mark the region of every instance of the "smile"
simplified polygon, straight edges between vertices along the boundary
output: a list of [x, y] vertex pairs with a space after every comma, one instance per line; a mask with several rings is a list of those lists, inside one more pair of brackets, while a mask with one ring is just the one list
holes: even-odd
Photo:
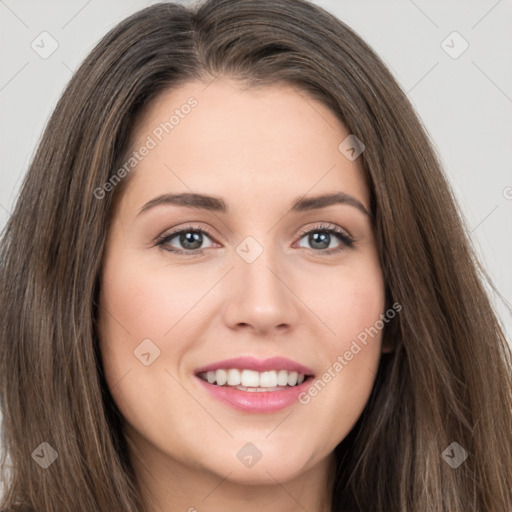
[[196, 369], [195, 373], [196, 381], [201, 389], [205, 390], [209, 396], [227, 407], [248, 413], [269, 413], [278, 411], [298, 403], [298, 397], [313, 383], [314, 373], [311, 369], [299, 363], [283, 357], [275, 357], [265, 360], [261, 360], [251, 356], [245, 356], [216, 362]]
[[273, 391], [277, 391], [302, 384], [307, 376], [295, 371], [283, 370], [285, 369], [260, 372], [248, 369], [219, 369], [206, 372], [201, 372], [198, 376], [202, 379], [210, 384], [214, 384], [218, 386], [226, 386], [233, 387], [237, 389], [250, 392]]

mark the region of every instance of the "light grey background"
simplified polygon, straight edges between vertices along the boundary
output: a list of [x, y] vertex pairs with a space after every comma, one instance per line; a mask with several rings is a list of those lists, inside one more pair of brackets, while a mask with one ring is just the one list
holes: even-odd
[[[505, 301], [512, 303], [512, 242], [511, 238], [512, 198], [512, 0], [460, 0], [456, 1], [408, 0], [316, 0], [317, 4], [330, 11], [358, 32], [381, 56], [412, 101], [432, 138], [466, 216], [474, 244]], [[73, 72], [98, 40], [111, 28], [128, 15], [155, 2], [140, 0], [60, 0], [48, 1], [26, 0], [0, 0], [0, 228], [4, 226], [16, 198], [22, 178], [50, 113]], [[493, 297], [510, 341], [512, 332], [512, 314], [499, 299]], [[40, 54], [50, 50], [53, 43], [59, 46], [50, 56]], [[458, 56], [467, 43], [469, 48]]]

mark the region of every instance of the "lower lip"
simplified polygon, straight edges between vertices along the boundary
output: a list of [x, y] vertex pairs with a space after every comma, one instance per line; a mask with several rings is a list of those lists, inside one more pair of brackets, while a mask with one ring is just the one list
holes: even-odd
[[313, 381], [313, 377], [308, 377], [303, 383], [297, 386], [287, 387], [281, 390], [265, 392], [247, 392], [231, 387], [219, 386], [211, 384], [196, 376], [203, 387], [216, 399], [238, 410], [254, 413], [268, 413], [281, 410], [297, 402], [298, 396], [308, 388]]

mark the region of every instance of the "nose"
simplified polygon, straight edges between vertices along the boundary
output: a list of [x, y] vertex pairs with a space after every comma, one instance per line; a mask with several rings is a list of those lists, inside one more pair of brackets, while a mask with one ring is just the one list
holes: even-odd
[[224, 322], [231, 328], [237, 330], [246, 329], [257, 335], [270, 335], [292, 330], [297, 324], [300, 318], [300, 302], [290, 280], [290, 273], [286, 271], [286, 262], [282, 261], [277, 262], [275, 257], [270, 258], [270, 251], [266, 250], [252, 263], [248, 263], [237, 256], [234, 267], [225, 283], [227, 302], [224, 311]]

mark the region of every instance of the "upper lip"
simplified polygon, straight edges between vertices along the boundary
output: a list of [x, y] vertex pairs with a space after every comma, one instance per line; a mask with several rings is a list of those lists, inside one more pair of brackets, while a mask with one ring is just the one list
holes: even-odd
[[282, 357], [273, 357], [262, 360], [251, 356], [243, 356], [224, 360], [212, 363], [196, 369], [196, 374], [209, 371], [213, 371], [219, 369], [248, 369], [260, 372], [275, 370], [280, 370], [295, 371], [300, 374], [309, 375], [313, 375], [313, 370], [295, 361]]

